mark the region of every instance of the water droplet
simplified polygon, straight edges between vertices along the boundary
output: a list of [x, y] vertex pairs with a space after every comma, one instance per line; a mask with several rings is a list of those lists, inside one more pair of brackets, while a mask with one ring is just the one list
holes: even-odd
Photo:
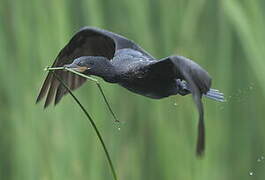
[[175, 102], [174, 105], [175, 106], [179, 105]]
[[257, 161], [258, 162], [260, 162], [264, 160], [265, 159], [264, 156], [262, 156], [258, 158]]
[[249, 172], [249, 175], [252, 176], [254, 175], [254, 172], [250, 171], [252, 172]]
[[121, 129], [119, 126], [118, 128], [119, 132]]

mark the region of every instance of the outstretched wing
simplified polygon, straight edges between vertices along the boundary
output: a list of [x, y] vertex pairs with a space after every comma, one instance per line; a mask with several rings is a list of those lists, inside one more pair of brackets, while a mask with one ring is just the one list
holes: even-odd
[[[104, 30], [92, 27], [85, 27], [80, 30], [74, 35], [66, 46], [62, 49], [53, 63], [52, 67], [60, 67], [72, 63], [74, 59], [83, 56], [102, 56], [112, 59], [115, 53], [118, 49], [129, 48], [134, 49], [140, 51], [144, 54], [149, 55], [147, 53], [132, 41], [124, 37], [114, 33]], [[52, 102], [53, 98], [56, 105], [67, 92], [66, 90], [54, 76], [52, 72], [49, 72], [45, 80], [37, 98], [36, 102], [38, 102], [46, 96], [46, 100], [44, 106], [46, 107]], [[74, 90], [81, 86], [86, 80], [79, 76], [73, 74], [69, 72], [61, 71], [54, 72], [63, 80], [67, 83], [71, 90]]]
[[160, 73], [162, 77], [163, 76], [170, 78], [174, 78], [184, 80], [186, 81], [193, 96], [193, 99], [197, 107], [199, 114], [198, 134], [197, 145], [197, 155], [202, 155], [204, 151], [205, 147], [205, 137], [204, 118], [204, 114], [203, 105], [201, 100], [202, 94], [206, 94], [209, 90], [211, 85], [211, 79], [208, 73], [201, 67], [193, 61], [181, 56], [170, 56], [155, 63], [150, 66], [150, 70]]

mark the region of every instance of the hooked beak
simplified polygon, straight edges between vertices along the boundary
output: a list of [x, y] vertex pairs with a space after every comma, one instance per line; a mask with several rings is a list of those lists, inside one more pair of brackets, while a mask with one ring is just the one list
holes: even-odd
[[91, 69], [85, 66], [79, 66], [75, 64], [68, 64], [70, 65], [65, 65], [65, 67], [72, 69], [78, 72], [82, 72], [81, 73], [89, 69]]

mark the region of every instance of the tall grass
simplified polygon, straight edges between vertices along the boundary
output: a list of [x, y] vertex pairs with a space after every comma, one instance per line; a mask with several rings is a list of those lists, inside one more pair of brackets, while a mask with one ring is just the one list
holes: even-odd
[[213, 87], [219, 89], [227, 95], [227, 103], [221, 103], [205, 100], [207, 140], [205, 158], [199, 161], [195, 156], [195, 147], [197, 120], [197, 113], [191, 97], [181, 97], [177, 96], [157, 101], [133, 94], [118, 86], [102, 82], [105, 92], [120, 120], [124, 121], [120, 130], [112, 122], [112, 117], [105, 105], [94, 83], [88, 83], [76, 92], [96, 121], [104, 137], [118, 174], [119, 179], [133, 180], [138, 179], [182, 179], [186, 180], [225, 179], [265, 179], [265, 161], [260, 162], [256, 160], [265, 154], [264, 108], [265, 94], [265, 63], [263, 59], [265, 54], [265, 26], [263, 22], [265, 15], [265, 3], [261, 0], [224, 0], [220, 1], [204, 0], [138, 0], [128, 1], [84, 0], [76, 1], [64, 0], [48, 1], [34, 0], [1, 0], [0, 13], [0, 133], [0, 179], [20, 180], [51, 179], [112, 179], [102, 149], [92, 129], [88, 129], [81, 110], [76, 107], [69, 96], [65, 97], [57, 107], [51, 107], [44, 111], [41, 106], [34, 103], [40, 86], [45, 76], [44, 67], [51, 64], [59, 51], [79, 28], [86, 25], [102, 27], [120, 33], [132, 39], [158, 58], [174, 54], [180, 54], [192, 58], [209, 71], [213, 79]]

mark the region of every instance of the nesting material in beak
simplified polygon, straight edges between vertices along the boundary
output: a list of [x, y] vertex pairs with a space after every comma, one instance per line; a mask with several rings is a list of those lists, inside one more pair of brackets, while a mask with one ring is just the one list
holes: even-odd
[[71, 65], [66, 65], [65, 67], [69, 68], [78, 72], [82, 72], [81, 73], [89, 69], [91, 69], [85, 66], [80, 66], [73, 64], [69, 64]]
[[83, 72], [89, 69], [90, 69], [90, 68], [83, 66], [79, 66], [75, 68], [73, 68], [73, 69], [79, 72]]

